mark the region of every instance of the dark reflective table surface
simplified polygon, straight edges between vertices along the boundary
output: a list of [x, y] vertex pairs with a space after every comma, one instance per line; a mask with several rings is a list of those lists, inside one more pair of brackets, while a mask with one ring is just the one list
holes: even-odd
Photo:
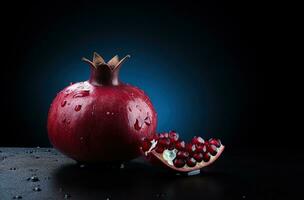
[[223, 154], [221, 158], [212, 165], [202, 170], [200, 174], [195, 176], [178, 176], [160, 168], [151, 166], [141, 159], [137, 159], [121, 166], [94, 166], [80, 165], [53, 149], [45, 148], [0, 148], [0, 199], [3, 200], [16, 198], [29, 199], [124, 199], [142, 199], [146, 200], [153, 199], [265, 199], [287, 199], [301, 195], [304, 161], [304, 157], [299, 154], [288, 155], [288, 153], [274, 153], [266, 155], [262, 153], [249, 154], [244, 152], [233, 154], [228, 151]]

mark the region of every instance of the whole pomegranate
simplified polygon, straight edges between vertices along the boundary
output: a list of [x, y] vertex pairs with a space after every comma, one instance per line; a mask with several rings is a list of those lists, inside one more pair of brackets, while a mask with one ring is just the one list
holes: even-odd
[[83, 162], [106, 162], [125, 161], [136, 157], [140, 154], [139, 145], [142, 138], [151, 136], [155, 131], [157, 124], [157, 116], [152, 104], [148, 97], [143, 91], [136, 87], [120, 82], [119, 77], [119, 71], [122, 64], [126, 59], [130, 57], [129, 55], [120, 60], [118, 56], [114, 56], [109, 62], [105, 63], [104, 59], [94, 52], [93, 61], [83, 58], [82, 60], [89, 64], [91, 68], [91, 75], [88, 81], [72, 84], [59, 92], [50, 107], [48, 118], [48, 135], [50, 140], [54, 147], [75, 160]]

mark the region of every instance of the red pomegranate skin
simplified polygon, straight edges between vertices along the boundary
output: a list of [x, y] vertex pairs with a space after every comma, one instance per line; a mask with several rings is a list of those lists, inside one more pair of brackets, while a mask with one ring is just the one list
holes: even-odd
[[48, 135], [53, 146], [68, 156], [80, 162], [105, 162], [126, 161], [135, 158], [140, 155], [139, 145], [141, 137], [147, 137], [155, 133], [157, 122], [157, 116], [152, 104], [147, 95], [139, 88], [118, 81], [118, 72], [111, 69], [110, 64], [103, 63], [100, 67], [94, 60], [98, 59], [99, 54], [94, 54], [94, 59], [91, 63], [91, 75], [90, 80], [73, 84], [67, 87], [57, 94], [51, 105], [48, 116]]

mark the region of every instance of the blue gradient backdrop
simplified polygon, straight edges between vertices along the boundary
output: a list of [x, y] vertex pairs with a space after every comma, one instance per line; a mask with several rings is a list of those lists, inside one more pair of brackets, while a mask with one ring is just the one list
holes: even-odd
[[205, 138], [218, 137], [227, 143], [241, 143], [235, 137], [240, 137], [255, 125], [254, 116], [256, 93], [256, 70], [252, 65], [254, 61], [254, 50], [247, 47], [241, 38], [239, 26], [236, 22], [231, 23], [229, 17], [222, 21], [218, 22], [215, 16], [206, 8], [206, 15], [196, 16], [181, 12], [182, 7], [173, 8], [168, 4], [162, 6], [156, 5], [123, 5], [116, 7], [114, 15], [110, 10], [99, 11], [102, 5], [87, 5], [77, 4], [68, 9], [54, 5], [42, 11], [33, 6], [18, 27], [21, 31], [17, 37], [14, 52], [20, 64], [20, 69], [17, 74], [19, 91], [10, 102], [16, 109], [13, 114], [17, 115], [26, 142], [17, 144], [24, 145], [49, 145], [46, 130], [46, 122], [49, 105], [57, 93], [71, 82], [87, 80], [89, 76], [89, 67], [79, 59], [83, 56], [91, 58], [93, 51], [99, 52], [104, 58], [109, 59], [116, 54], [123, 56], [129, 53], [132, 57], [123, 66], [120, 76], [122, 81], [139, 87], [148, 93], [158, 113], [158, 131], [177, 130], [186, 140], [195, 135], [201, 135]]

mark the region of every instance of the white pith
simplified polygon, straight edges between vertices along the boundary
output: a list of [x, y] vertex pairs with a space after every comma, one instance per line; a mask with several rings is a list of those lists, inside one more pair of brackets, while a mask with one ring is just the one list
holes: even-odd
[[145, 152], [146, 157], [156, 146], [157, 144], [157, 142], [154, 138], [151, 142], [151, 146], [148, 151]]
[[177, 149], [170, 150], [166, 149], [162, 154], [162, 155], [164, 159], [165, 160], [166, 160], [168, 164], [173, 166], [173, 161], [176, 157]]

